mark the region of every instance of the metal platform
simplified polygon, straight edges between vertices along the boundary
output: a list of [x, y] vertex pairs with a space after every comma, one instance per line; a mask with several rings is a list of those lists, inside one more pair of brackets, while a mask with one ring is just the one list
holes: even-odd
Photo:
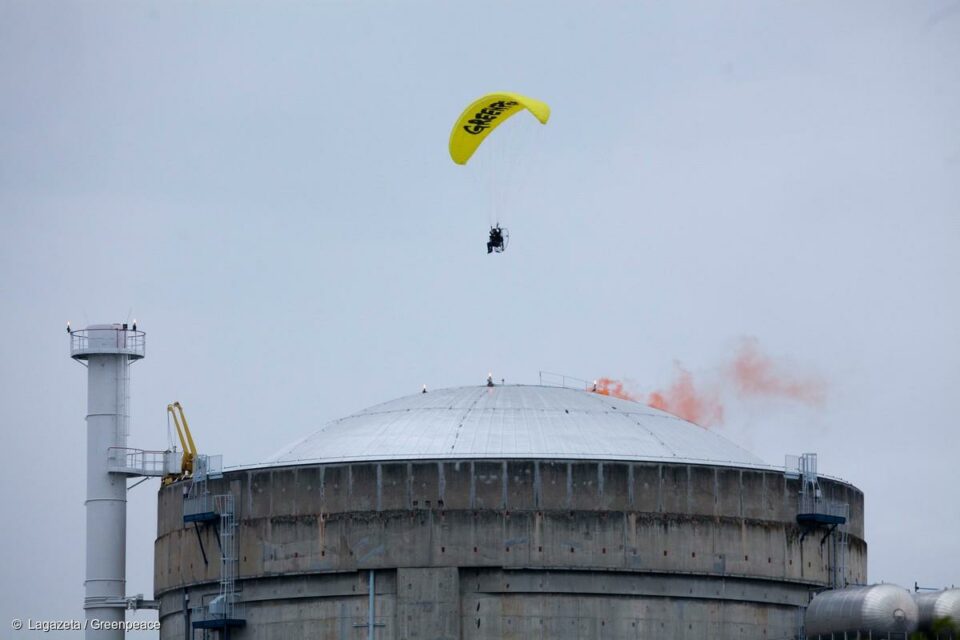
[[825, 513], [798, 513], [796, 517], [798, 524], [809, 526], [822, 526], [841, 525], [847, 523], [847, 518], [844, 516]]
[[108, 471], [112, 473], [119, 473], [134, 477], [161, 477], [178, 472], [180, 467], [179, 454], [174, 451], [153, 451], [127, 447], [115, 447], [108, 448]]
[[188, 515], [184, 515], [183, 519], [184, 523], [204, 523], [213, 522], [219, 519], [220, 515], [215, 512], [199, 512]]
[[799, 456], [787, 456], [785, 467], [785, 476], [790, 479], [799, 479], [801, 484], [798, 494], [798, 506], [796, 520], [801, 529], [801, 542], [810, 533], [826, 530], [820, 541], [821, 548], [825, 547], [830, 577], [830, 586], [838, 590], [847, 586], [847, 553], [848, 537], [847, 524], [849, 517], [850, 507], [848, 503], [825, 498], [822, 493], [818, 478], [817, 463], [817, 453], [805, 453]]
[[245, 619], [229, 618], [212, 618], [212, 619], [196, 621], [192, 622], [193, 629], [199, 629], [224, 630], [228, 628], [234, 628], [243, 627], [247, 624]]
[[204, 493], [194, 496], [188, 496], [184, 498], [183, 507], [183, 522], [188, 523], [199, 522], [197, 523], [213, 522], [219, 520], [220, 516], [215, 507], [214, 496], [208, 493]]

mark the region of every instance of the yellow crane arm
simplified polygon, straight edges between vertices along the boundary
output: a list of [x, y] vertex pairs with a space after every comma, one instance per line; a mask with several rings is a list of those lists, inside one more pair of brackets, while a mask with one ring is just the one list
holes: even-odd
[[173, 420], [183, 451], [181, 466], [181, 473], [190, 475], [193, 471], [193, 463], [197, 454], [197, 450], [182, 407], [178, 400], [167, 406], [167, 410]]

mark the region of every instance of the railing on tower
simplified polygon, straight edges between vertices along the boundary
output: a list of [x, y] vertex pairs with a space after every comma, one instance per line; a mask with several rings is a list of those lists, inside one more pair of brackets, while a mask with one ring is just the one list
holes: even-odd
[[108, 470], [117, 473], [123, 473], [136, 476], [161, 477], [170, 473], [176, 473], [179, 468], [179, 462], [176, 451], [163, 451], [147, 450], [125, 447], [109, 447], [108, 452]]
[[[114, 328], [80, 329], [70, 331], [71, 353], [72, 357], [88, 353], [92, 350], [97, 353], [108, 353], [114, 350], [118, 353], [122, 352], [137, 357], [145, 357], [145, 332], [124, 328], [124, 325], [119, 325]], [[112, 331], [114, 335], [108, 338], [108, 333]]]

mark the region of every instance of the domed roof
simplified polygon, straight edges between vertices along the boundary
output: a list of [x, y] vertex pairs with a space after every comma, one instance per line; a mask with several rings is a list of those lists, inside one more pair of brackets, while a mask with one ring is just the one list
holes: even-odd
[[271, 465], [360, 461], [490, 459], [539, 459], [689, 462], [751, 467], [766, 466], [762, 460], [714, 432], [657, 409], [635, 402], [570, 388], [541, 386], [509, 385], [441, 389], [400, 398], [329, 423], [312, 434], [288, 446], [266, 461]]

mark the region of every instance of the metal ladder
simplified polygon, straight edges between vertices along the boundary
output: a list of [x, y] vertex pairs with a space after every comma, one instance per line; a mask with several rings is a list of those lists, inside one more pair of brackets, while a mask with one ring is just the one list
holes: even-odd
[[845, 523], [836, 527], [833, 531], [831, 537], [832, 537], [833, 557], [831, 565], [831, 587], [841, 589], [847, 586], [846, 572], [848, 539], [847, 524]]
[[224, 494], [215, 496], [216, 509], [220, 516], [221, 558], [221, 572], [219, 584], [219, 599], [223, 606], [222, 617], [226, 619], [237, 619], [243, 617], [238, 610], [236, 584], [238, 570], [237, 535], [237, 524], [235, 510], [235, 500], [233, 494]]
[[821, 529], [826, 528], [828, 533], [821, 538], [820, 547], [825, 550], [829, 583], [831, 588], [838, 589], [847, 587], [847, 561], [849, 510], [849, 503], [826, 499], [822, 496], [818, 478], [817, 453], [806, 453], [799, 456], [788, 456], [785, 467], [785, 473], [788, 478], [799, 479], [801, 484], [798, 494], [798, 522], [804, 529], [801, 542], [807, 533], [817, 528]]

